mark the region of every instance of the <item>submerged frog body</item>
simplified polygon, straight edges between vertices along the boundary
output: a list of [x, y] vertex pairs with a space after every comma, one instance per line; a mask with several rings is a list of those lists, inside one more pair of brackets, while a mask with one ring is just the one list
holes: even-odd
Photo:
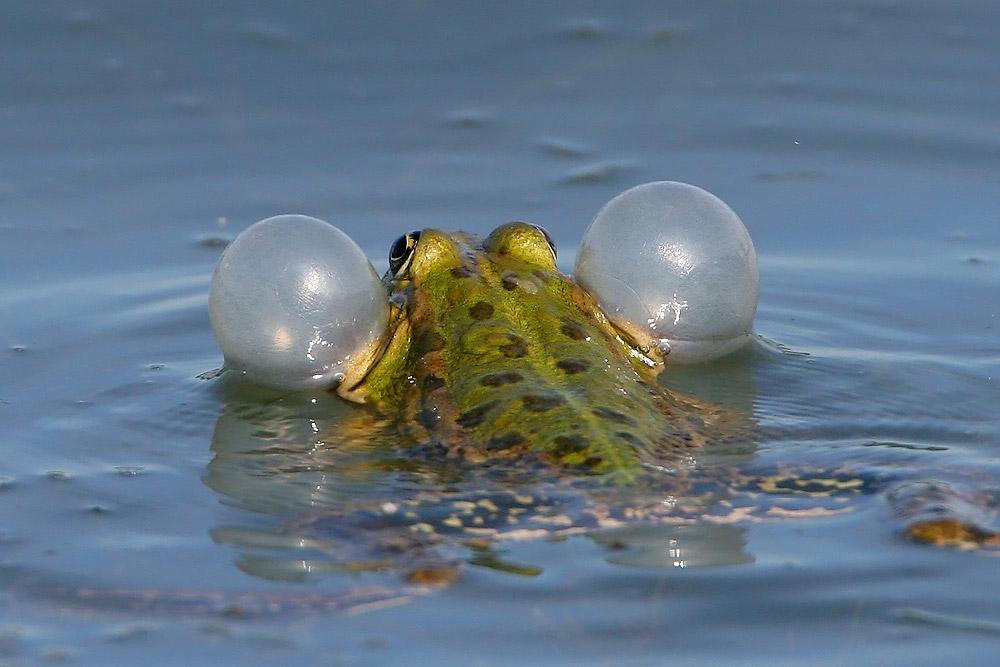
[[500, 227], [481, 243], [472, 235], [428, 230], [407, 235], [395, 244], [386, 281], [394, 311], [387, 343], [370, 358], [358, 363], [337, 391], [347, 399], [372, 403], [383, 413], [397, 416], [394, 423], [414, 439], [441, 443], [449, 453], [475, 462], [524, 457], [565, 470], [633, 475], [645, 465], [677, 464], [691, 448], [699, 446], [720, 414], [718, 409], [672, 393], [655, 383], [655, 376], [663, 367], [661, 350], [637, 345], [627, 323], [612, 323], [593, 298], [556, 267], [555, 247], [543, 229], [523, 223], [511, 223]]

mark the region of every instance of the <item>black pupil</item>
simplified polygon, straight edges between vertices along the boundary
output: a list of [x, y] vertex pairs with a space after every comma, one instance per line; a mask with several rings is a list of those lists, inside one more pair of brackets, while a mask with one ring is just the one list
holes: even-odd
[[389, 268], [395, 275], [405, 265], [415, 246], [420, 237], [420, 231], [414, 231], [400, 237], [392, 244], [389, 254]]

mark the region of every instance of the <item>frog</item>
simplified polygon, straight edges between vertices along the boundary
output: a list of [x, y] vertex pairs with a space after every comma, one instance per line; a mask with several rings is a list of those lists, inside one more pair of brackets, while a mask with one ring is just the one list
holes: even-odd
[[515, 222], [500, 226], [482, 241], [464, 231], [451, 234], [432, 229], [405, 234], [393, 244], [384, 280], [392, 310], [389, 329], [381, 345], [354, 362], [335, 391], [346, 400], [370, 404], [380, 413], [398, 415], [394, 426], [416, 440], [439, 442], [448, 455], [475, 462], [524, 458], [563, 471], [633, 479], [650, 466], [674, 464], [705, 443], [707, 434], [724, 418], [719, 408], [670, 391], [655, 381], [665, 364], [665, 347], [641, 343], [642, 333], [634, 324], [611, 320], [594, 297], [558, 269], [556, 245], [541, 226]]
[[[585, 535], [616, 553], [634, 548], [634, 527], [734, 526], [754, 521], [830, 515], [853, 511], [852, 500], [863, 494], [882, 494], [903, 540], [934, 547], [967, 550], [1000, 550], [1000, 534], [988, 527], [1000, 504], [1000, 497], [939, 480], [896, 479], [845, 465], [833, 470], [791, 466], [773, 471], [701, 464], [717, 447], [752, 447], [755, 428], [751, 415], [673, 391], [658, 380], [669, 368], [669, 349], [650, 340], [640, 325], [615, 319], [598, 300], [558, 268], [556, 244], [542, 227], [520, 221], [499, 226], [483, 240], [471, 233], [427, 229], [404, 234], [391, 247], [383, 281], [391, 309], [387, 333], [353, 361], [331, 391], [358, 408], [322, 438], [326, 451], [294, 454], [284, 445], [282, 456], [299, 456], [289, 468], [321, 466], [342, 476], [374, 468], [407, 480], [385, 494], [353, 498], [332, 508], [297, 513], [276, 528], [309, 556], [291, 555], [295, 563], [308, 562], [309, 572], [392, 572], [397, 584], [353, 588], [334, 594], [323, 592], [233, 595], [114, 590], [68, 585], [32, 586], [33, 595], [93, 607], [241, 617], [295, 611], [365, 611], [407, 602], [454, 584], [467, 566], [479, 566], [518, 576], [537, 576], [537, 566], [507, 560], [504, 546], [526, 540], [562, 540]], [[217, 541], [241, 546], [233, 531], [219, 531]], [[372, 446], [377, 452], [356, 459], [355, 451]]]

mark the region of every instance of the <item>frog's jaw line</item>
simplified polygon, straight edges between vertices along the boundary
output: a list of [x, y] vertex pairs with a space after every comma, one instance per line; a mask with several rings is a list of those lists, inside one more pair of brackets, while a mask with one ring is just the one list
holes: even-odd
[[407, 308], [405, 302], [403, 305], [393, 304], [387, 331], [380, 339], [376, 341], [347, 369], [341, 382], [334, 388], [341, 397], [356, 403], [374, 402], [381, 405], [399, 401], [404, 388], [398, 379], [401, 373], [405, 379], [405, 366], [412, 361], [412, 329], [407, 316]]

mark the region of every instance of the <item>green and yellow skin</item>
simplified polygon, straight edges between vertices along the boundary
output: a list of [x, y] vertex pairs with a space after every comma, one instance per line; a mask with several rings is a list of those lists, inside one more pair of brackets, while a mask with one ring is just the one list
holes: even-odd
[[646, 464], [674, 463], [689, 449], [703, 443], [706, 424], [716, 413], [715, 408], [667, 391], [655, 382], [663, 363], [658, 351], [632, 344], [636, 337], [612, 324], [591, 295], [557, 269], [555, 247], [542, 228], [516, 221], [499, 227], [483, 241], [464, 233], [448, 234], [430, 229], [402, 237], [393, 248], [390, 271], [385, 277], [392, 309], [390, 330], [383, 345], [349, 372], [337, 391], [346, 399], [374, 404], [380, 411], [426, 431], [423, 438], [443, 444], [449, 452], [474, 462], [515, 457], [588, 473], [636, 473]]

